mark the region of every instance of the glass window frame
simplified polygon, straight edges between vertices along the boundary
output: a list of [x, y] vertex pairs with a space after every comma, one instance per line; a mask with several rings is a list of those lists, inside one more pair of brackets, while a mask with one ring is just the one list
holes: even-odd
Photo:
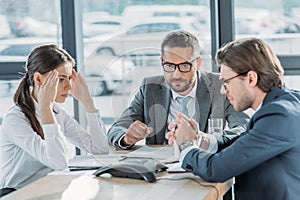
[[[212, 55], [214, 55], [219, 47], [224, 43], [230, 41], [234, 39], [234, 13], [233, 15], [234, 0], [211, 0], [211, 34], [212, 42], [211, 46], [212, 51]], [[76, 58], [77, 62], [81, 60], [79, 58], [82, 53], [77, 51], [82, 51], [80, 45], [82, 48], [82, 40], [76, 40], [76, 38], [80, 38], [82, 34], [80, 29], [76, 30], [75, 24], [78, 23], [78, 17], [80, 6], [78, 6], [74, 0], [61, 0], [61, 6], [62, 34], [63, 48], [70, 52], [71, 55]], [[25, 62], [0, 62], [0, 79], [3, 80], [16, 79], [20, 78], [17, 72], [24, 72], [23, 65], [24, 67]], [[300, 61], [300, 56], [284, 56], [278, 55], [279, 58], [285, 70], [286, 75], [300, 75], [300, 67], [298, 64]], [[214, 67], [212, 71], [217, 72], [217, 67]], [[215, 65], [213, 58], [212, 61]], [[76, 18], [73, 16], [77, 16]], [[76, 65], [80, 66], [79, 64]]]
[[[234, 20], [234, 0], [211, 0], [211, 30], [212, 45], [211, 47], [212, 51], [212, 55], [214, 55], [220, 46], [225, 43], [231, 41], [235, 39]], [[292, 55], [291, 56], [287, 55], [277, 55], [285, 71], [285, 75], [300, 75], [300, 68], [299, 64], [300, 60], [300, 56]], [[218, 72], [218, 68], [213, 58], [212, 60], [213, 72]], [[214, 58], [214, 56], [211, 57]]]

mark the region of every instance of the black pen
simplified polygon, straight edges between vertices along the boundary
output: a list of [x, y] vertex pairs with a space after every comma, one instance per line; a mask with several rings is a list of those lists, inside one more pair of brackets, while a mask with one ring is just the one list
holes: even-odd
[[174, 164], [179, 162], [179, 160], [175, 160], [173, 161], [167, 161], [163, 163], [165, 164]]
[[76, 171], [91, 170], [96, 170], [100, 168], [98, 167], [72, 167], [74, 168], [69, 168], [69, 171]]

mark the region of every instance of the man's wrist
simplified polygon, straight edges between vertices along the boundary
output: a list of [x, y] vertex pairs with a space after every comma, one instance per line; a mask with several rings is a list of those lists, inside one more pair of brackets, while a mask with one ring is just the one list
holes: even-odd
[[218, 145], [217, 140], [215, 136], [211, 134], [203, 134], [198, 137], [197, 146], [201, 149], [208, 152], [212, 153], [216, 153], [217, 151]]
[[127, 143], [125, 137], [126, 137], [125, 133], [124, 135], [121, 139], [120, 142], [122, 146], [129, 146], [132, 145]]
[[199, 148], [194, 142], [193, 145], [187, 147], [180, 152], [179, 162], [181, 163], [182, 166], [182, 164], [184, 159], [187, 154], [193, 149], [199, 149]]
[[188, 140], [183, 142], [182, 142], [179, 147], [180, 151], [182, 151], [187, 148], [194, 145], [194, 142], [192, 140]]
[[132, 145], [128, 144], [130, 145], [124, 144], [123, 139], [124, 141], [125, 134], [122, 136], [121, 136], [117, 142], [117, 146], [121, 149], [125, 149], [123, 150], [128, 149], [134, 145], [135, 144], [130, 144]]

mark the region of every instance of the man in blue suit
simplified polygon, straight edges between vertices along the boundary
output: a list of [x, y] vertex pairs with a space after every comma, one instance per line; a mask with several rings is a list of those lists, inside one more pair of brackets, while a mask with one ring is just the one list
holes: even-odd
[[[146, 138], [146, 144], [166, 144], [165, 134], [168, 132], [167, 125], [176, 119], [177, 113], [183, 109], [183, 105], [188, 115], [199, 123], [201, 131], [207, 132], [207, 121], [209, 117], [223, 118], [224, 128], [227, 122], [228, 128], [223, 133], [227, 135], [237, 135], [246, 129], [246, 125], [249, 121], [249, 117], [244, 112], [236, 112], [225, 97], [219, 92], [222, 85], [219, 79], [219, 74], [209, 73], [200, 73], [202, 59], [199, 54], [200, 48], [198, 40], [195, 36], [188, 32], [183, 30], [177, 30], [169, 33], [164, 39], [161, 46], [162, 55], [161, 58], [162, 67], [164, 71], [164, 75], [145, 78], [138, 92], [128, 108], [123, 112], [121, 116], [112, 126], [108, 132], [108, 138], [110, 143], [116, 147], [123, 149], [127, 149], [131, 147], [140, 140]], [[188, 101], [181, 105], [178, 101], [183, 98]]]
[[216, 143], [201, 136], [200, 140], [212, 146], [214, 150], [209, 152], [202, 149], [195, 145], [193, 140], [198, 134], [198, 127], [196, 122], [179, 113], [176, 121], [177, 129], [173, 132], [168, 132], [166, 136], [171, 144], [175, 139], [180, 146], [181, 151], [180, 160], [184, 169], [195, 174], [208, 181], [215, 182], [222, 182], [234, 177], [236, 181], [235, 185], [236, 199], [240, 200], [299, 199], [300, 195], [300, 112], [300, 92], [284, 88], [283, 75], [284, 71], [278, 59], [269, 46], [259, 39], [249, 38], [231, 42], [220, 48], [216, 55], [216, 60], [220, 67], [220, 79], [223, 83], [221, 93], [226, 95], [236, 111], [242, 111], [250, 107], [256, 111], [250, 120], [245, 132], [234, 138], [216, 137]]

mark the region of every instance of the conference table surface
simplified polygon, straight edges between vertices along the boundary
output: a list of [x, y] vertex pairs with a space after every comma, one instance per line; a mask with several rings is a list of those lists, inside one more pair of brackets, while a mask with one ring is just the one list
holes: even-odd
[[[37, 199], [46, 200], [56, 200], [60, 199], [67, 200], [72, 199], [77, 200], [86, 200], [99, 199], [104, 200], [108, 199], [112, 200], [127, 199], [133, 200], [160, 199], [169, 199], [174, 200], [178, 199], [182, 200], [186, 199], [213, 200], [221, 199], [224, 194], [233, 186], [233, 178], [223, 183], [212, 183], [204, 181], [201, 178], [190, 173], [182, 172], [177, 172], [161, 171], [156, 174], [157, 180], [152, 183], [137, 179], [124, 178], [114, 177], [108, 174], [97, 177], [92, 175], [95, 170], [72, 171], [66, 170], [59, 172], [54, 172], [24, 187], [1, 198], [1, 200], [11, 200], [28, 199], [33, 200]], [[91, 158], [94, 158], [103, 162], [115, 162], [120, 159], [120, 156], [124, 156], [124, 150], [121, 155], [120, 152], [114, 151], [112, 154], [103, 156], [79, 156], [81, 160], [91, 163]]]

